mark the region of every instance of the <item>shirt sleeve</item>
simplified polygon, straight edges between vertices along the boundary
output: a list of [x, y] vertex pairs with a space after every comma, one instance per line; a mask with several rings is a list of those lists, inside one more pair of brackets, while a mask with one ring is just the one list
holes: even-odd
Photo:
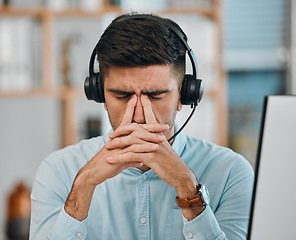
[[37, 172], [34, 183], [31, 195], [31, 205], [32, 203], [31, 214], [30, 240], [37, 240], [44, 239], [55, 240], [86, 239], [87, 233], [85, 221], [80, 222], [70, 216], [65, 212], [64, 207], [67, 198], [72, 184], [68, 183], [65, 177], [62, 176], [67, 173], [62, 171], [64, 167], [44, 161], [40, 166]]
[[248, 163], [238, 161], [229, 174], [218, 208], [213, 211], [210, 206], [207, 206], [203, 212], [193, 220], [189, 221], [183, 217], [183, 224], [184, 222], [183, 232], [185, 239], [191, 239], [206, 240], [210, 239], [217, 240], [222, 240], [231, 239], [242, 240], [246, 239], [248, 227], [252, 192], [254, 175], [253, 170]]
[[184, 225], [183, 232], [185, 239], [217, 239], [226, 239], [224, 234], [221, 229], [212, 211], [208, 205], [203, 212], [196, 218], [191, 221], [189, 221], [184, 217], [183, 216], [183, 221]]
[[[86, 226], [83, 220], [82, 222], [81, 222], [69, 216], [65, 211], [63, 207], [59, 214], [57, 219], [55, 222], [51, 232], [48, 237], [48, 239], [53, 240], [73, 239], [73, 240], [77, 239], [82, 240], [86, 239], [87, 233]], [[67, 229], [67, 231], [64, 230]]]

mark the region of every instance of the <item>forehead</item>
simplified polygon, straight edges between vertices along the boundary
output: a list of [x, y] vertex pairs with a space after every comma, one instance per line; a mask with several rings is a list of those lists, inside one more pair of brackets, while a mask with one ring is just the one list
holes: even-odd
[[142, 91], [154, 89], [165, 89], [172, 90], [177, 87], [177, 80], [173, 73], [172, 66], [170, 65], [150, 65], [152, 66], [138, 67], [131, 67], [133, 68], [125, 67], [110, 67], [104, 81], [104, 87], [108, 89], [117, 89], [138, 91]]

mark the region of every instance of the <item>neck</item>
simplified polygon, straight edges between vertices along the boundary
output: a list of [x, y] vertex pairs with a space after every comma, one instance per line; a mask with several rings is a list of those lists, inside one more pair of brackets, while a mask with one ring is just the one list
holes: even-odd
[[171, 129], [167, 131], [169, 132], [166, 134], [166, 138], [168, 141], [170, 145], [172, 145], [174, 141], [174, 137], [173, 139], [169, 141], [169, 140], [175, 133], [175, 126], [173, 125]]

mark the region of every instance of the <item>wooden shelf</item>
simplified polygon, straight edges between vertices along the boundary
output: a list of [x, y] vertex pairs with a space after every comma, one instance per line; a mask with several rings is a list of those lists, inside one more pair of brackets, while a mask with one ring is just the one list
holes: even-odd
[[[92, 11], [88, 11], [80, 8], [73, 8], [58, 10], [54, 10], [44, 7], [16, 7], [9, 6], [5, 7], [0, 7], [0, 17], [32, 17], [39, 18], [45, 16], [52, 15], [52, 17], [66, 17], [64, 18], [73, 17], [79, 17], [83, 18], [88, 17], [98, 17], [104, 15], [102, 14], [113, 12], [119, 14], [123, 12], [119, 6], [105, 6], [97, 10]], [[160, 12], [164, 13], [187, 14], [195, 14], [203, 16], [207, 18], [214, 19], [215, 15], [215, 10], [210, 7], [201, 7], [185, 8], [170, 7]]]
[[0, 99], [3, 98], [25, 98], [44, 97], [51, 97], [55, 98], [64, 99], [70, 96], [78, 98], [84, 97], [84, 94], [83, 89], [78, 88], [66, 87], [62, 87], [58, 88], [49, 89], [45, 88], [36, 88], [21, 90], [0, 90]]
[[206, 18], [213, 19], [215, 18], [215, 14], [216, 14], [214, 9], [212, 8], [204, 7], [206, 8], [196, 8], [198, 7], [190, 8], [179, 8], [173, 7], [175, 8], [169, 8], [163, 11], [164, 13], [168, 13], [185, 14], [194, 14], [206, 17]]
[[35, 97], [48, 96], [53, 95], [47, 90], [36, 89], [38, 88], [34, 89], [18, 90], [0, 90], [0, 98], [20, 98]]
[[19, 8], [15, 7], [7, 6], [5, 7], [0, 7], [0, 16], [3, 17], [33, 17], [40, 18], [45, 12], [49, 12], [48, 11], [46, 8], [41, 7], [23, 8], [24, 7]]

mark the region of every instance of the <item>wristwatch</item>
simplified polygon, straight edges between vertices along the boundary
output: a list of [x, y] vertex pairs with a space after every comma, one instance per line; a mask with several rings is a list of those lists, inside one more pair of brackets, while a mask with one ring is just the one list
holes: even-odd
[[194, 206], [204, 206], [204, 207], [209, 204], [210, 200], [208, 191], [205, 185], [201, 184], [197, 185], [197, 192], [195, 195], [182, 199], [177, 196], [176, 199], [177, 206], [181, 208], [188, 208]]

